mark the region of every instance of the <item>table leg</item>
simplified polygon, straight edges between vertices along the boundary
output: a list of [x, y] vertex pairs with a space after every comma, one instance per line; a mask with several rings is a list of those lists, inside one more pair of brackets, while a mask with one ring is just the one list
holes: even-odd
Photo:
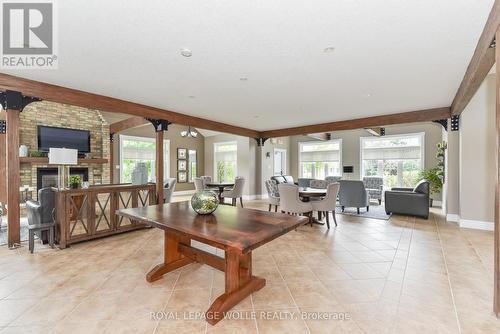
[[251, 252], [244, 254], [239, 253], [237, 250], [226, 250], [225, 255], [225, 293], [219, 296], [212, 304], [206, 313], [207, 322], [214, 325], [223, 319], [225, 313], [252, 293], [259, 290], [265, 286], [265, 279], [254, 276], [252, 276], [252, 261]]
[[164, 238], [164, 262], [155, 266], [152, 270], [147, 273], [146, 278], [147, 282], [153, 282], [161, 278], [165, 274], [193, 262], [193, 260], [183, 255], [179, 252], [179, 243], [182, 243], [186, 245], [190, 245], [190, 239], [184, 236], [165, 231]]

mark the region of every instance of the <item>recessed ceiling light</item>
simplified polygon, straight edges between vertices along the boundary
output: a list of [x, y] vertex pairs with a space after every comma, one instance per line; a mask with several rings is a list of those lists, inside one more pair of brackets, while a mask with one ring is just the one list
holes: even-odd
[[327, 47], [322, 51], [325, 53], [332, 53], [335, 49], [335, 47], [331, 46]]
[[182, 56], [187, 57], [191, 57], [192, 55], [192, 51], [188, 49], [185, 48], [180, 50], [182, 51], [180, 52]]
[[363, 94], [362, 97], [365, 98], [370, 98], [371, 96], [371, 94], [369, 93], [365, 93], [367, 94]]
[[246, 77], [240, 77], [240, 79], [238, 80], [243, 81], [248, 81], [248, 78]]

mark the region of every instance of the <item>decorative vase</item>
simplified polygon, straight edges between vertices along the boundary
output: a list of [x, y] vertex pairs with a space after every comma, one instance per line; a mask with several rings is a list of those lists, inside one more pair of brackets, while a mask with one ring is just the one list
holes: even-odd
[[217, 208], [219, 204], [219, 201], [216, 193], [212, 191], [207, 190], [203, 190], [195, 193], [191, 199], [191, 205], [195, 212], [202, 215], [210, 214], [214, 212]]

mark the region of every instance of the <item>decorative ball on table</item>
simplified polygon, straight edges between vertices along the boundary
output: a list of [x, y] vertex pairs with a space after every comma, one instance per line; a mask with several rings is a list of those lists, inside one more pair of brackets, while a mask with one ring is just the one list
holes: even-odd
[[195, 212], [202, 215], [210, 214], [214, 212], [217, 208], [219, 204], [219, 201], [216, 193], [212, 191], [208, 190], [203, 190], [195, 193], [191, 199], [191, 205]]

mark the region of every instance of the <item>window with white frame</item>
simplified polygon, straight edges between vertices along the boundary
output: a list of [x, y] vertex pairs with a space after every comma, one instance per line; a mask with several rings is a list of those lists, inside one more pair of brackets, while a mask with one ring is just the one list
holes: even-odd
[[420, 171], [424, 168], [424, 157], [425, 133], [414, 134], [395, 135], [380, 137], [362, 137], [360, 142], [361, 160], [361, 168], [362, 176], [373, 176], [384, 177], [384, 187], [413, 187]]
[[219, 143], [214, 143], [214, 168], [215, 180], [219, 182], [233, 182], [237, 174], [237, 142], [221, 142]]
[[[145, 163], [148, 170], [148, 180], [153, 181], [156, 179], [156, 172], [155, 168], [156, 164], [156, 141], [154, 138], [120, 135], [120, 182], [125, 183], [131, 182], [132, 173], [137, 163]], [[170, 144], [169, 140], [164, 140], [164, 176], [165, 178], [169, 177], [169, 163], [170, 159], [169, 148]]]
[[303, 142], [299, 143], [299, 174], [301, 178], [306, 178], [323, 179], [328, 176], [341, 176], [342, 150], [342, 142], [340, 138], [335, 140], [325, 141], [317, 141]]

